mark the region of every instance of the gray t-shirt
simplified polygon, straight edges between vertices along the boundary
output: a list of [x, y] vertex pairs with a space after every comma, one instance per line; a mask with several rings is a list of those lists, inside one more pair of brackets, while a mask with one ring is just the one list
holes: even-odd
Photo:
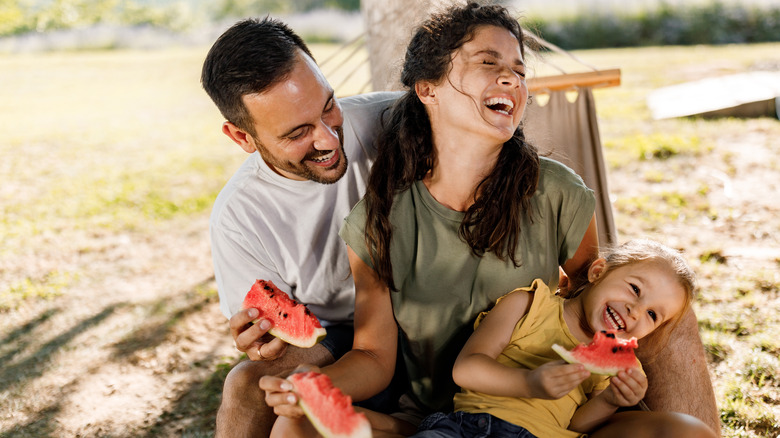
[[380, 113], [398, 97], [398, 93], [372, 93], [339, 100], [344, 114], [344, 148], [349, 164], [346, 174], [334, 184], [322, 184], [311, 181], [296, 181], [281, 176], [270, 169], [257, 152], [251, 154], [217, 197], [210, 219], [210, 233], [214, 268], [222, 313], [229, 318], [240, 310], [244, 297], [256, 279], [269, 280], [307, 306], [325, 324], [351, 322], [354, 310], [354, 285], [350, 272], [346, 247], [337, 235], [343, 219], [364, 194], [371, 165], [375, 156], [374, 142], [380, 126]]
[[[450, 210], [436, 201], [421, 181], [415, 182], [410, 189], [395, 196], [390, 216], [394, 229], [390, 248], [394, 282], [399, 291], [392, 293], [393, 311], [403, 334], [401, 344], [414, 396], [424, 409], [449, 411], [456, 388], [451, 373], [455, 358], [471, 332], [475, 317], [494, 303], [497, 299], [515, 288], [528, 286], [538, 278], [551, 285], [558, 285], [558, 267], [574, 255], [587, 229], [595, 209], [595, 195], [573, 171], [558, 162], [542, 157], [539, 185], [531, 201], [532, 220], [523, 215], [519, 245], [516, 250], [521, 266], [516, 269], [510, 260], [502, 261], [492, 253], [479, 257], [474, 256], [465, 242], [460, 239], [457, 231], [465, 213]], [[365, 263], [372, 265], [365, 241], [366, 204], [362, 200], [351, 212], [340, 232], [342, 238]]]

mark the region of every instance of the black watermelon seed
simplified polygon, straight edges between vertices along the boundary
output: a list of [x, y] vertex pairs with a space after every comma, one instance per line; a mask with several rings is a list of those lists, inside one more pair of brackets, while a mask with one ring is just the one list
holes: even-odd
[[613, 333], [606, 333], [606, 337], [614, 339], [615, 338], [615, 334]]
[[620, 349], [617, 347], [613, 347], [612, 350], [613, 353], [617, 353]]

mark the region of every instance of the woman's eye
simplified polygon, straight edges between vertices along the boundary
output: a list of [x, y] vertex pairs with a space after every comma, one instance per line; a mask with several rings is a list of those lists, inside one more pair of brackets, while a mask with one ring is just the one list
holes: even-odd
[[648, 314], [651, 318], [653, 321], [657, 321], [657, 315], [654, 311], [650, 310], [649, 309]]
[[640, 289], [634, 284], [630, 284], [631, 287], [634, 293], [638, 296], [640, 293]]
[[495, 63], [491, 61], [487, 60], [483, 60], [482, 63], [486, 65], [494, 65]]
[[515, 73], [519, 76], [523, 78], [527, 77], [526, 76], [525, 72], [523, 71], [521, 71], [515, 70]]

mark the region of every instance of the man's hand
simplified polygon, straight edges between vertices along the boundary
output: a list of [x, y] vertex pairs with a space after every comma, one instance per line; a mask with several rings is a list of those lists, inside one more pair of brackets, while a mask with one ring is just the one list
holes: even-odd
[[619, 371], [617, 375], [611, 379], [610, 386], [598, 396], [604, 397], [605, 401], [616, 407], [626, 407], [635, 405], [644, 398], [648, 385], [647, 377], [640, 371], [635, 369], [631, 369], [626, 371]]
[[569, 393], [583, 381], [591, 375], [581, 364], [568, 364], [561, 360], [546, 363], [530, 372], [528, 376], [528, 383], [534, 398], [547, 399], [558, 399]]
[[265, 319], [261, 319], [252, 325], [252, 322], [259, 316], [259, 312], [256, 308], [251, 308], [240, 311], [230, 318], [229, 323], [231, 336], [233, 337], [236, 349], [247, 354], [250, 359], [256, 361], [269, 361], [277, 359], [283, 356], [286, 350], [288, 344], [279, 339], [267, 334], [268, 331], [271, 327], [271, 322]]

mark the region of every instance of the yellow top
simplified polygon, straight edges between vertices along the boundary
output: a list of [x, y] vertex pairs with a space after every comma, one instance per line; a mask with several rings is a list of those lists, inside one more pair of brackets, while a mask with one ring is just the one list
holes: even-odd
[[[455, 410], [471, 413], [486, 413], [523, 427], [538, 437], [577, 437], [586, 436], [567, 429], [575, 410], [587, 401], [587, 394], [595, 390], [602, 390], [608, 387], [609, 381], [606, 376], [593, 375], [561, 399], [551, 400], [494, 396], [468, 390], [456, 394], [454, 400]], [[509, 343], [496, 360], [509, 367], [534, 369], [550, 361], [559, 360], [560, 356], [552, 350], [551, 346], [556, 343], [570, 350], [579, 343], [569, 330], [564, 320], [563, 313], [564, 299], [553, 294], [541, 280], [535, 280], [531, 287], [521, 289], [533, 293], [533, 301], [528, 313], [519, 320], [514, 329]], [[477, 320], [475, 328], [486, 314], [482, 313]]]

